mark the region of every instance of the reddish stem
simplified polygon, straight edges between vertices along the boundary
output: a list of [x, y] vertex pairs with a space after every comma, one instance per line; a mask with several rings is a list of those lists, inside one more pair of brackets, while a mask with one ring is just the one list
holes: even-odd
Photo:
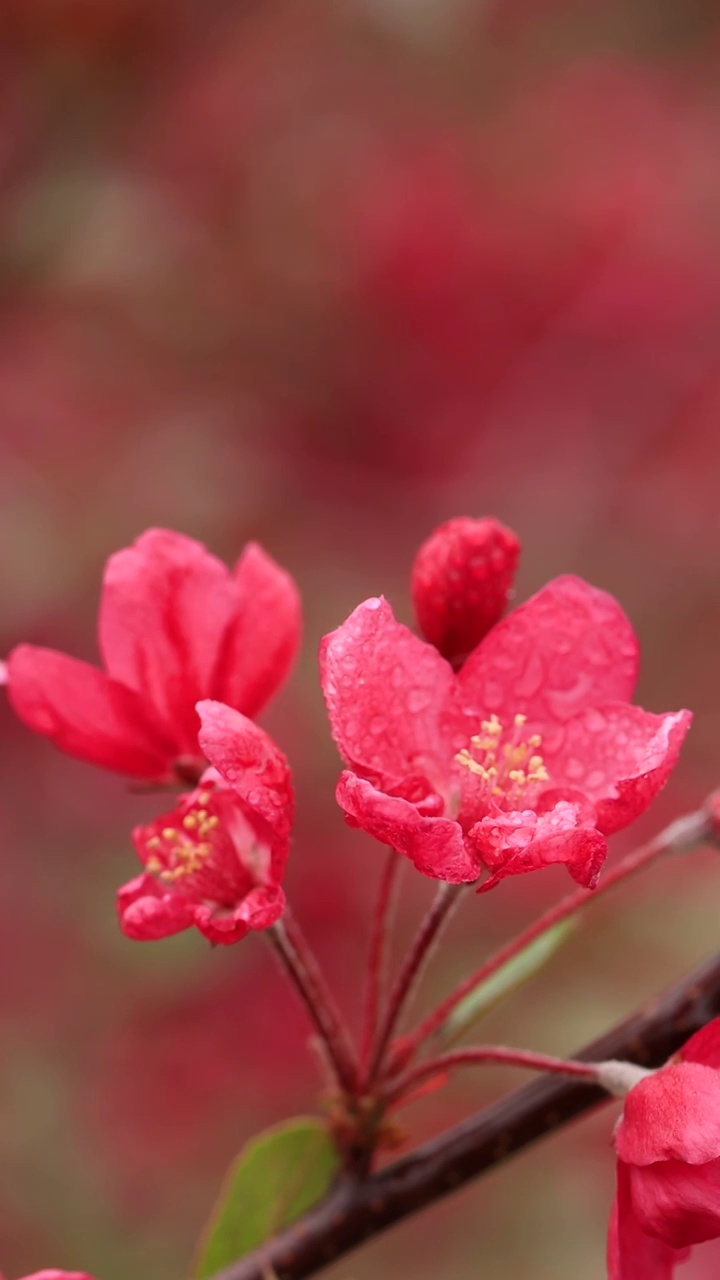
[[597, 1081], [597, 1069], [595, 1064], [562, 1059], [535, 1052], [503, 1046], [490, 1045], [473, 1047], [444, 1054], [415, 1066], [399, 1077], [384, 1096], [385, 1105], [395, 1104], [407, 1099], [406, 1095], [412, 1091], [424, 1080], [462, 1066], [477, 1066], [491, 1064], [502, 1064], [534, 1070], [584, 1078]]
[[373, 920], [364, 997], [364, 1011], [360, 1058], [360, 1082], [365, 1081], [377, 1025], [380, 994], [383, 986], [387, 938], [398, 876], [401, 868], [400, 856], [390, 848], [380, 882]]
[[291, 980], [320, 1036], [339, 1083], [347, 1094], [356, 1095], [358, 1082], [358, 1067], [355, 1053], [348, 1030], [314, 956], [290, 910], [286, 908], [282, 919], [267, 932], [285, 971]]
[[370, 1086], [376, 1080], [384, 1061], [386, 1051], [405, 1007], [421, 975], [432, 948], [457, 901], [460, 892], [465, 886], [444, 883], [438, 891], [407, 954], [390, 994], [374, 1047], [367, 1074], [367, 1082]]
[[453, 1011], [469, 993], [492, 976], [545, 931], [574, 914], [589, 902], [594, 901], [623, 880], [643, 869], [663, 854], [684, 852], [709, 838], [712, 828], [711, 819], [707, 809], [703, 808], [673, 822], [650, 842], [624, 857], [616, 866], [608, 870], [595, 890], [578, 889], [563, 898], [491, 956], [430, 1013], [411, 1035], [405, 1047], [407, 1058], [417, 1051], [418, 1047], [441, 1027]]

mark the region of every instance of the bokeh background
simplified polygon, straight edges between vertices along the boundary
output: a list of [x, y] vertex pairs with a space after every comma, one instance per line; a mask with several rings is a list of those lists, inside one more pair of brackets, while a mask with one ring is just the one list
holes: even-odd
[[[675, 777], [646, 820], [617, 840], [613, 857], [720, 783], [720, 79], [720, 23], [713, 0], [225, 0], [2, 0], [0, 25], [0, 643], [41, 642], [92, 659], [99, 578], [106, 557], [152, 523], [183, 529], [229, 560], [254, 536], [298, 577], [305, 601], [305, 647], [294, 677], [265, 720], [294, 761], [300, 810], [289, 892], [348, 1009], [357, 1008], [369, 912], [383, 853], [344, 826], [332, 797], [338, 762], [327, 731], [316, 675], [316, 642], [364, 596], [383, 591], [409, 620], [408, 572], [418, 541], [447, 515], [496, 513], [524, 539], [518, 599], [563, 570], [577, 571], [622, 598], [644, 644], [640, 700], [653, 711], [691, 706], [697, 721]], [[135, 872], [128, 828], [158, 806], [113, 777], [64, 758], [28, 732], [1, 706], [0, 894], [0, 1265], [10, 1278], [46, 1265], [86, 1268], [102, 1280], [180, 1280], [224, 1169], [245, 1138], [266, 1124], [314, 1106], [315, 1084], [303, 1020], [260, 940], [213, 954], [197, 935], [146, 946], [125, 942], [114, 923], [115, 887]], [[552, 1280], [600, 1279], [613, 1176], [608, 1109], [331, 1269], [332, 1280]], [[549, 970], [487, 1022], [485, 1035], [556, 1052], [570, 1051], [717, 947], [720, 868], [708, 853], [662, 868], [598, 906]], [[465, 906], [426, 985], [426, 1003], [566, 885], [555, 869]], [[405, 1114], [413, 1139], [435, 1132], [518, 1079], [490, 1072], [462, 1078]], [[433, 889], [408, 873], [395, 932], [398, 951]], [[709, 1245], [683, 1273], [694, 1280], [718, 1276], [720, 1254]]]

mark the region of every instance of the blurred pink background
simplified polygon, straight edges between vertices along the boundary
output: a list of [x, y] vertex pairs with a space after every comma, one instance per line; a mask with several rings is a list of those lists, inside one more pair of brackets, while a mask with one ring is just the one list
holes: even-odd
[[[230, 561], [253, 536], [296, 575], [305, 599], [304, 654], [292, 680], [265, 720], [294, 762], [300, 811], [288, 890], [348, 1009], [357, 1008], [370, 906], [383, 851], [344, 826], [332, 796], [338, 768], [316, 679], [316, 643], [364, 596], [384, 591], [409, 620], [408, 573], [417, 543], [447, 515], [495, 513], [524, 539], [519, 599], [559, 572], [577, 571], [622, 599], [644, 644], [639, 700], [654, 711], [693, 707], [697, 720], [675, 777], [646, 820], [615, 841], [619, 851], [698, 802], [720, 779], [720, 23], [710, 0], [413, 0], [324, 0], [309, 6], [259, 0], [5, 0], [0, 15], [0, 537], [1, 652], [23, 638], [92, 659], [100, 574], [106, 557], [153, 523], [192, 533]], [[314, 1106], [315, 1082], [303, 1018], [259, 939], [214, 954], [197, 934], [145, 947], [121, 938], [114, 917], [115, 888], [135, 872], [129, 826], [157, 811], [157, 800], [59, 754], [24, 729], [3, 703], [0, 892], [0, 1264], [9, 1277], [47, 1265], [82, 1267], [103, 1280], [181, 1280], [225, 1167], [244, 1139], [266, 1124]], [[610, 1108], [327, 1271], [334, 1279], [591, 1280], [604, 1276], [604, 1236], [613, 1183]], [[487, 1022], [483, 1036], [568, 1053], [717, 947], [720, 871], [709, 853], [660, 869], [597, 907], [549, 970]], [[426, 1003], [567, 884], [554, 869], [466, 905], [426, 986]], [[406, 1113], [413, 1139], [433, 1133], [521, 1078], [489, 1071], [465, 1077]], [[398, 951], [433, 888], [408, 872], [397, 929]], [[684, 1272], [688, 1280], [717, 1277], [720, 1252], [709, 1245]]]

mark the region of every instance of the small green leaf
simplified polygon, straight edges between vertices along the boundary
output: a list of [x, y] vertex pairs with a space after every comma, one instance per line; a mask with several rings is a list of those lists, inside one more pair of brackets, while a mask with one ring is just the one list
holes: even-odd
[[454, 1043], [472, 1026], [508, 995], [537, 973], [556, 953], [575, 929], [577, 922], [576, 918], [569, 918], [550, 928], [535, 939], [484, 982], [474, 989], [457, 1005], [439, 1031], [438, 1037], [444, 1047]]
[[300, 1216], [328, 1191], [338, 1167], [338, 1155], [325, 1125], [313, 1117], [301, 1117], [268, 1130], [248, 1142], [231, 1166], [200, 1244], [194, 1270], [195, 1280], [204, 1280], [261, 1244]]

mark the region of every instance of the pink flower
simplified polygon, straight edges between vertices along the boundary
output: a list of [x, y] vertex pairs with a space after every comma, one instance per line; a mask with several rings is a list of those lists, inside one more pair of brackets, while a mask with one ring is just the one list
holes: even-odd
[[476, 881], [484, 865], [491, 873], [486, 889], [502, 877], [561, 861], [580, 884], [593, 887], [606, 855], [606, 836], [627, 825], [646, 808], [670, 774], [691, 720], [689, 711], [656, 716], [630, 704], [638, 663], [638, 645], [631, 625], [615, 599], [576, 577], [558, 578], [489, 631], [457, 674], [438, 652], [396, 621], [385, 599], [366, 600], [321, 645], [321, 676], [333, 734], [348, 767], [338, 783], [337, 798], [349, 821], [408, 856], [423, 874], [451, 882]]
[[632, 1088], [625, 1099], [624, 1110], [613, 1140], [617, 1154], [617, 1195], [611, 1218], [608, 1243], [608, 1280], [672, 1280], [677, 1265], [688, 1258], [690, 1247], [720, 1237], [720, 1019], [716, 1019], [689, 1040], [676, 1059]]
[[99, 618], [99, 644], [105, 671], [52, 650], [21, 644], [11, 652], [7, 665], [8, 695], [17, 714], [32, 729], [47, 736], [66, 753], [130, 776], [156, 781], [177, 778], [196, 781], [205, 766], [198, 751], [196, 701], [210, 696], [254, 717], [285, 679], [296, 652], [300, 633], [300, 606], [294, 581], [255, 543], [248, 544], [232, 572], [195, 540], [169, 530], [152, 529], [109, 559], [105, 569]]
[[505, 612], [520, 552], [520, 544], [514, 533], [492, 518], [478, 519], [459, 517], [441, 524], [420, 547], [414, 562], [411, 579], [411, 592], [420, 631], [456, 669], [469, 654]]
[[54, 1269], [47, 1269], [22, 1278], [20, 1280], [93, 1280], [93, 1278], [86, 1273], [72, 1272]]
[[285, 901], [281, 883], [288, 855], [293, 812], [293, 793], [287, 760], [263, 729], [233, 709], [214, 701], [199, 702], [201, 747], [214, 767], [194, 792], [181, 798], [178, 807], [146, 826], [134, 829], [133, 838], [144, 872], [121, 888], [117, 900], [122, 932], [136, 940], [155, 940], [195, 926], [213, 943], [236, 943], [249, 931], [269, 928], [281, 916]]

